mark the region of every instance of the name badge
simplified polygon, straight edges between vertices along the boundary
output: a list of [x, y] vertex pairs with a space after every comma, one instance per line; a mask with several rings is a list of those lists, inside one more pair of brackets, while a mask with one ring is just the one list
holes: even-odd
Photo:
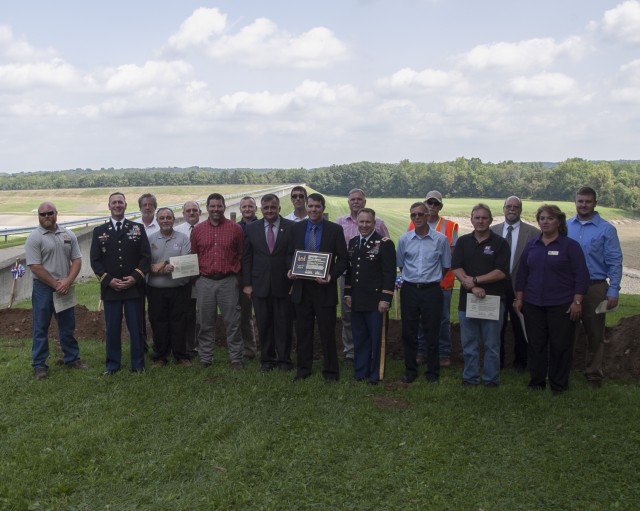
[[557, 256], [559, 255], [559, 251], [554, 250], [552, 251], [548, 251], [548, 255], [553, 256]]

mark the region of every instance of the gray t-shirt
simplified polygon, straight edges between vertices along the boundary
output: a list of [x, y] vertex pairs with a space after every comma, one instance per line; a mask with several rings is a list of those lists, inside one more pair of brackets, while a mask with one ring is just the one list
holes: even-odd
[[[27, 265], [37, 264], [42, 266], [54, 279], [59, 280], [66, 278], [69, 274], [71, 261], [77, 259], [81, 259], [81, 254], [76, 236], [73, 232], [63, 227], [56, 225], [56, 232], [49, 231], [40, 226], [35, 229], [28, 237], [25, 244], [25, 252]], [[37, 279], [34, 274], [35, 281]]]
[[[169, 261], [170, 257], [190, 254], [190, 241], [188, 236], [184, 233], [178, 232], [174, 229], [170, 237], [165, 238], [159, 230], [149, 236], [149, 242], [151, 250], [151, 263], [154, 264], [165, 261]], [[167, 288], [178, 287], [189, 283], [190, 278], [186, 277], [177, 279], [173, 279], [170, 274], [164, 275], [157, 275], [149, 273], [148, 284], [153, 287], [160, 288]]]

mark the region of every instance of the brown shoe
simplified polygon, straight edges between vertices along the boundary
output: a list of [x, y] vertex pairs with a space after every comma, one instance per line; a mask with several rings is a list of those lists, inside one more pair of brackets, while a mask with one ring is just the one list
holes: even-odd
[[592, 379], [591, 380], [587, 380], [587, 383], [591, 388], [596, 389], [600, 389], [602, 386], [602, 380]]
[[88, 369], [88, 368], [87, 364], [86, 364], [79, 359], [77, 359], [66, 366], [70, 369], [84, 370]]
[[153, 361], [152, 366], [156, 368], [161, 368], [167, 365], [167, 362], [164, 360], [161, 359]]
[[36, 379], [39, 381], [43, 380], [48, 378], [48, 372], [46, 368], [39, 367], [34, 369], [34, 374]]
[[180, 365], [186, 367], [192, 367], [192, 362], [188, 359], [180, 359], [178, 363]]
[[423, 355], [419, 355], [416, 357], [416, 361], [417, 365], [424, 365], [426, 362], [426, 357], [422, 356]]
[[451, 366], [451, 362], [450, 357], [441, 357], [439, 361], [441, 367], [449, 367]]
[[238, 362], [232, 362], [231, 365], [231, 369], [235, 371], [239, 371], [243, 369], [243, 367], [242, 363]]

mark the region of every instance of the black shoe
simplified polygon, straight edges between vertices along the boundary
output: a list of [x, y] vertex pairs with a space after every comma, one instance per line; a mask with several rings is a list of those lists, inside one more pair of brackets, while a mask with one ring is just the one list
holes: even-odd
[[439, 378], [429, 375], [427, 375], [425, 376], [427, 383], [432, 384], [436, 384], [439, 382]]
[[526, 367], [521, 365], [514, 365], [514, 369], [517, 374], [524, 374], [526, 371]]
[[145, 372], [145, 370], [144, 368], [141, 368], [137, 369], [133, 369], [130, 371], [137, 374], [141, 374]]
[[336, 377], [325, 377], [324, 379], [324, 383], [328, 385], [333, 384], [338, 382], [338, 378]]
[[492, 381], [490, 382], [489, 382], [484, 385], [486, 389], [487, 388], [498, 388], [500, 383]]
[[405, 375], [401, 378], [401, 382], [407, 384], [409, 384], [415, 381], [417, 377], [416, 375]]
[[283, 363], [278, 365], [278, 369], [283, 372], [289, 372], [293, 370], [293, 366], [290, 364]]
[[353, 381], [358, 382], [363, 382], [368, 380], [368, 377], [362, 377], [356, 378], [354, 375], [353, 380]]
[[309, 379], [309, 375], [305, 376], [297, 375], [292, 379], [292, 383], [296, 383], [307, 379], [308, 377]]
[[111, 376], [117, 373], [119, 370], [115, 369], [117, 370], [106, 370], [103, 372], [103, 376]]
[[544, 391], [545, 389], [545, 385], [530, 385], [532, 384], [528, 385], [528, 389], [531, 391]]
[[478, 385], [477, 383], [473, 383], [469, 381], [463, 380], [461, 384], [462, 387], [477, 387]]
[[268, 364], [268, 363], [266, 364], [262, 364], [260, 370], [262, 373], [266, 373], [271, 371], [275, 368], [272, 364]]
[[379, 380], [369, 380], [368, 383], [369, 385], [374, 386], [381, 384]]

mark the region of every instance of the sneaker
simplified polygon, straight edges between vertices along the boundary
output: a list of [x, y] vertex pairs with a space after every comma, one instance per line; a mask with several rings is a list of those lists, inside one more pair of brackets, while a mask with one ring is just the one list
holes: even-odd
[[70, 369], [84, 370], [88, 369], [88, 365], [83, 362], [79, 359], [76, 360], [66, 365]]
[[39, 381], [43, 380], [48, 378], [48, 372], [46, 368], [43, 368], [39, 367], [34, 369], [34, 374], [36, 379]]

